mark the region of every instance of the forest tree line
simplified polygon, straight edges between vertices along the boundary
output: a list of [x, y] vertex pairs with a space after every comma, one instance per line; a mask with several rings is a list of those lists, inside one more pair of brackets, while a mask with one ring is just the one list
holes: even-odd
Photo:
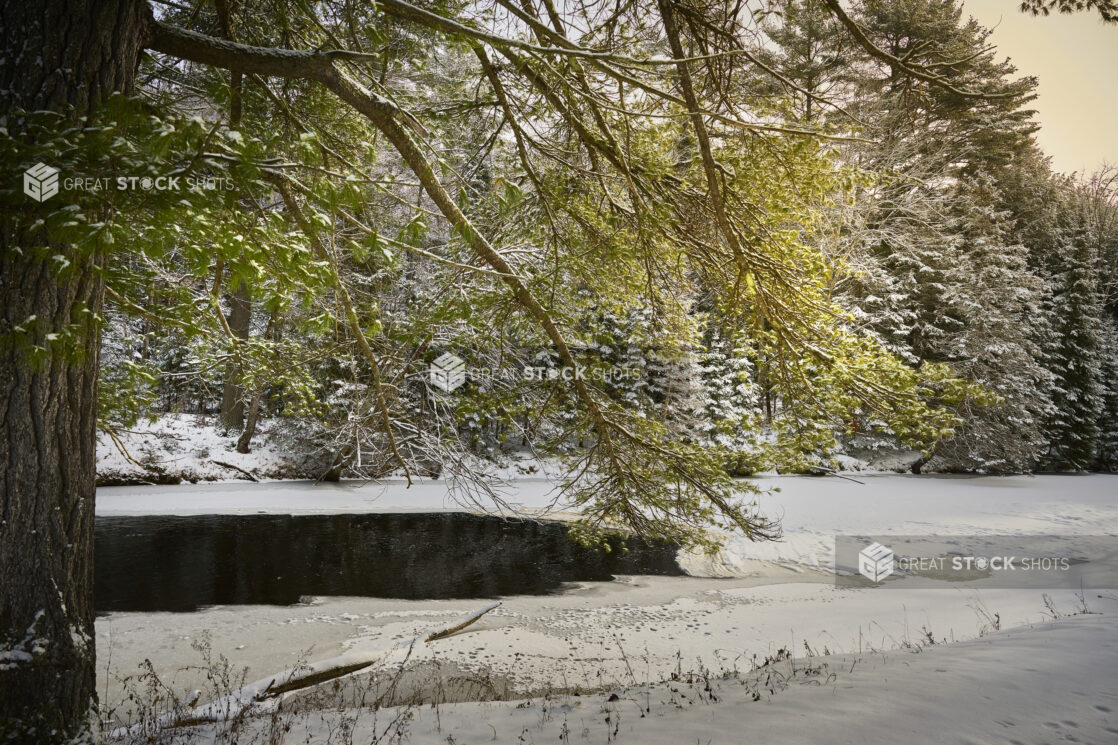
[[[1033, 139], [1036, 79], [1019, 77], [961, 5], [951, 0], [859, 3], [846, 15], [880, 51], [935, 75], [941, 84], [867, 52], [825, 2], [783, 2], [750, 17], [683, 12], [680, 50], [710, 68], [692, 95], [712, 116], [704, 147], [689, 122], [660, 113], [646, 81], [589, 69], [574, 56], [537, 75], [515, 49], [493, 59], [470, 38], [432, 38], [412, 6], [369, 13], [342, 2], [328, 20], [282, 15], [277, 7], [207, 5], [176, 21], [205, 33], [259, 46], [317, 46], [342, 40], [368, 53], [361, 72], [402, 101], [464, 215], [503, 245], [502, 252], [563, 321], [580, 368], [608, 368], [594, 394], [715, 453], [732, 474], [832, 467], [835, 452], [913, 449], [912, 469], [1003, 472], [1116, 468], [1118, 457], [1118, 171], [1106, 166], [1091, 174], [1056, 175]], [[456, 231], [398, 161], [384, 156], [368, 127], [331, 117], [331, 103], [306, 85], [151, 57], [141, 65], [139, 88], [161, 110], [197, 116], [195, 137], [225, 137], [209, 172], [234, 178], [220, 215], [208, 203], [178, 239], [114, 267], [115, 280], [143, 290], [110, 294], [104, 333], [101, 421], [111, 432], [142, 416], [172, 412], [211, 415], [248, 451], [260, 417], [270, 417], [329, 455], [362, 447], [364, 474], [399, 471], [401, 457], [426, 474], [528, 446], [543, 454], [576, 452], [594, 438], [555, 383], [520, 374], [525, 367], [561, 369], [566, 364], [525, 316], [515, 314], [497, 276], [473, 268]], [[755, 280], [727, 275], [701, 243], [720, 219], [704, 174], [704, 151], [712, 152], [742, 247], [763, 256]], [[585, 12], [583, 42], [671, 57], [670, 42], [623, 12], [605, 19]], [[430, 385], [426, 365], [449, 350], [479, 374], [450, 395]], [[843, 379], [818, 348], [833, 344], [852, 362]], [[683, 82], [674, 70], [652, 67], [665, 89]], [[306, 205], [282, 197], [272, 166]], [[625, 183], [637, 169], [655, 193]], [[527, 25], [518, 5], [505, 12]], [[369, 369], [366, 346], [382, 370]]]

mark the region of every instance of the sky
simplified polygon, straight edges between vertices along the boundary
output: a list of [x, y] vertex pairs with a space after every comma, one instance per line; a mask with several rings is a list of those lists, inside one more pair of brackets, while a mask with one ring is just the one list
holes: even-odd
[[1017, 0], [964, 0], [965, 11], [994, 31], [991, 41], [998, 46], [1001, 57], [1010, 57], [1021, 73], [1039, 77], [1039, 98], [1033, 102], [1041, 128], [1036, 137], [1040, 146], [1053, 160], [1053, 168], [1060, 172], [1092, 171], [1103, 162], [1118, 165], [1118, 24], [1103, 24], [1095, 10], [1071, 15], [1030, 16], [1019, 12]]

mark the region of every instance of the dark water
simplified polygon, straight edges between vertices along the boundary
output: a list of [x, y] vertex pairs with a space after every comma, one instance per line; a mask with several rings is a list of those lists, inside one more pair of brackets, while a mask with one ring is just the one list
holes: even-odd
[[95, 520], [95, 603], [97, 611], [188, 611], [215, 604], [294, 604], [304, 595], [363, 596], [410, 599], [475, 598], [552, 592], [568, 581], [609, 581], [614, 574], [681, 575], [672, 546], [612, 539], [610, 552], [583, 547], [568, 539], [563, 524], [449, 513], [299, 516], [265, 515], [105, 517]]

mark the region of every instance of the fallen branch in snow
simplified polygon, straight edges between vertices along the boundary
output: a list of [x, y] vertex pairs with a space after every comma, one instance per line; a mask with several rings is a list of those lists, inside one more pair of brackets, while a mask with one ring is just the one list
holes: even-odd
[[457, 618], [448, 625], [438, 626], [409, 639], [401, 641], [388, 650], [356, 651], [294, 668], [244, 686], [237, 691], [208, 704], [188, 711], [182, 706], [152, 722], [142, 723], [116, 729], [107, 735], [109, 739], [120, 739], [161, 729], [176, 728], [229, 720], [244, 713], [250, 706], [263, 705], [266, 710], [287, 693], [307, 688], [366, 669], [379, 662], [385, 663], [394, 652], [404, 652], [406, 661], [416, 643], [426, 643], [447, 637], [471, 625], [502, 603], [495, 602]]
[[458, 618], [452, 626], [432, 630], [423, 640], [425, 644], [451, 635], [469, 626], [500, 605], [500, 602], [496, 602]]
[[242, 468], [232, 464], [214, 459], [210, 461], [219, 466], [240, 472], [242, 474], [248, 478], [251, 482], [258, 482], [258, 479], [250, 472]]
[[108, 436], [117, 450], [127, 461], [144, 470], [156, 474], [163, 475], [165, 472], [162, 468], [154, 465], [142, 463], [133, 456], [129, 451], [120, 436], [118, 431], [111, 427], [107, 426], [100, 427]]
[[[375, 664], [378, 660], [363, 660], [363, 661], [339, 665], [322, 670], [316, 669], [300, 677], [293, 678], [277, 684], [273, 683], [265, 690], [258, 695], [257, 700], [277, 697], [289, 692], [309, 687], [362, 670]], [[327, 659], [326, 664], [332, 661]]]
[[861, 485], [865, 485], [865, 482], [844, 475], [833, 469], [817, 465], [809, 467], [812, 469], [821, 471], [828, 475], [847, 480]]

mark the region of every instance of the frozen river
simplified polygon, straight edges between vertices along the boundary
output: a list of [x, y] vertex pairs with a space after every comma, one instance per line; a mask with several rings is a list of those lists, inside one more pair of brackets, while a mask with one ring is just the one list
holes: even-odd
[[[481, 670], [522, 692], [553, 686], [595, 686], [628, 679], [638, 667], [640, 680], [663, 680], [686, 658], [715, 671], [749, 665], [750, 660], [787, 649], [800, 656], [808, 649], [838, 653], [902, 647], [930, 632], [936, 639], [953, 641], [1051, 619], [1050, 603], [1060, 612], [1072, 612], [1085, 601], [1091, 609], [1118, 614], [1115, 586], [1053, 591], [1028, 588], [924, 586], [910, 580], [864, 589], [836, 588], [831, 570], [835, 534], [1118, 536], [1118, 476], [960, 477], [857, 475], [862, 484], [834, 478], [780, 477], [757, 480], [768, 492], [758, 496], [759, 510], [782, 521], [784, 541], [757, 545], [730, 535], [724, 554], [716, 557], [682, 556], [679, 561], [693, 576], [622, 575], [612, 582], [585, 581], [566, 584], [558, 594], [504, 596], [502, 606], [467, 631], [415, 650], [413, 662], [437, 662], [461, 670]], [[177, 690], [199, 687], [195, 642], [204, 638], [251, 680], [291, 666], [301, 659], [319, 659], [354, 650], [378, 650], [431, 624], [473, 609], [479, 602], [467, 599], [421, 600], [331, 596], [288, 606], [220, 606], [189, 613], [110, 613], [97, 619], [100, 689], [108, 702], [121, 699], [120, 677], [133, 673], [147, 657]], [[437, 481], [408, 489], [401, 484], [315, 487], [290, 483], [107, 488], [98, 491], [99, 516], [234, 514], [337, 514], [461, 511]], [[507, 498], [524, 510], [543, 509], [554, 498], [546, 481], [518, 484]]]

